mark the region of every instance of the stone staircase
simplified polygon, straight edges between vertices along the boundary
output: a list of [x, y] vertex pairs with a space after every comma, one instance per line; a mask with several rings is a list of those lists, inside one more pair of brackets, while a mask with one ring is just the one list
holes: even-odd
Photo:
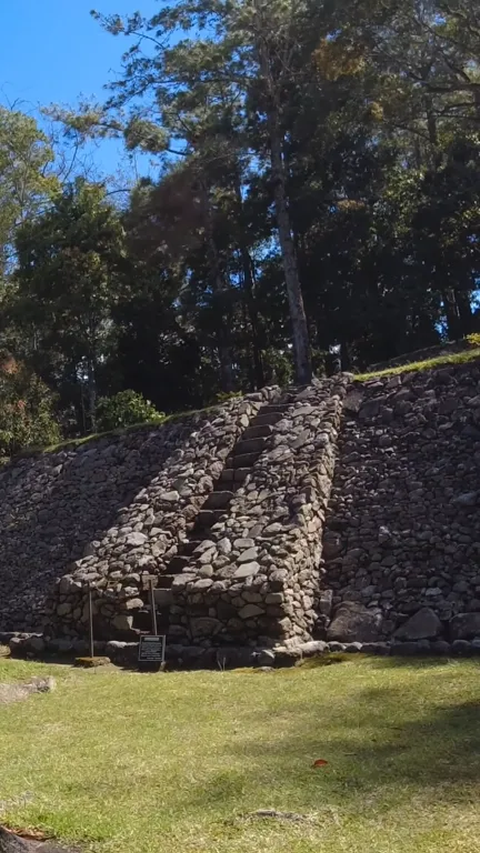
[[[242, 434], [227, 459], [223, 470], [215, 483], [214, 489], [197, 515], [187, 537], [179, 546], [177, 554], [170, 560], [166, 572], [158, 575], [154, 592], [157, 617], [157, 630], [159, 634], [169, 634], [169, 613], [173, 598], [171, 588], [175, 577], [187, 570], [191, 559], [198, 557], [213, 527], [227, 518], [234, 493], [241, 488], [261, 454], [268, 449], [274, 425], [280, 421], [290, 406], [290, 402], [266, 403]], [[148, 594], [144, 593], [145, 606], [135, 613], [133, 627], [136, 634], [150, 633], [152, 629], [151, 607]]]

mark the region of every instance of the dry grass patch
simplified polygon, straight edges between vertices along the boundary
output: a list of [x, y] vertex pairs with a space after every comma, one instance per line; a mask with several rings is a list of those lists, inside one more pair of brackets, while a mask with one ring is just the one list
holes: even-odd
[[[40, 828], [66, 842], [80, 842], [98, 853], [294, 853], [412, 853], [474, 853], [480, 831], [478, 800], [480, 793], [480, 666], [474, 661], [407, 663], [386, 659], [353, 659], [338, 666], [281, 670], [273, 673], [237, 672], [172, 673], [167, 675], [126, 673], [115, 669], [75, 670], [0, 660], [0, 681], [48, 672], [57, 675], [58, 687], [54, 694], [33, 696], [25, 703], [0, 708], [0, 798], [4, 823]], [[306, 816], [300, 821], [252, 815], [260, 809]], [[311, 768], [318, 757], [329, 762], [324, 768]]]

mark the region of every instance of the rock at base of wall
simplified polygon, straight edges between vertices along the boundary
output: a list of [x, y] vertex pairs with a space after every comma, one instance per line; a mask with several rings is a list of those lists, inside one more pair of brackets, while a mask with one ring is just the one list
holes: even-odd
[[462, 613], [455, 616], [451, 619], [449, 626], [451, 639], [452, 641], [461, 640], [469, 640], [474, 638], [480, 636], [480, 613], [476, 612], [472, 612], [470, 613]]
[[453, 641], [451, 648], [454, 655], [464, 657], [472, 655], [474, 653], [474, 649], [471, 643], [466, 640], [458, 639]]
[[391, 648], [391, 652], [392, 656], [408, 657], [413, 656], [422, 656], [431, 652], [431, 645], [428, 640], [421, 640], [417, 641], [407, 641], [394, 643]]
[[396, 631], [395, 637], [400, 640], [412, 641], [426, 639], [435, 639], [442, 634], [442, 624], [436, 613], [431, 608], [425, 607], [414, 614], [411, 618]]
[[359, 642], [364, 643], [370, 643], [378, 641], [381, 637], [382, 615], [380, 611], [367, 608], [355, 602], [343, 602], [336, 610], [331, 623], [327, 631], [327, 640], [345, 643]]

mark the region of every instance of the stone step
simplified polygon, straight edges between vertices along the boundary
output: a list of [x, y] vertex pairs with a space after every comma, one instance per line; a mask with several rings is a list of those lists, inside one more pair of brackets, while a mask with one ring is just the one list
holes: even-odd
[[[133, 620], [133, 628], [143, 632], [151, 633], [153, 630], [151, 609], [148, 605], [143, 608], [135, 612]], [[165, 620], [165, 617], [160, 618], [160, 614], [157, 613], [157, 634], [163, 634], [168, 632], [168, 620]]]
[[242, 436], [242, 441], [260, 438], [266, 438], [270, 436], [273, 431], [271, 425], [255, 425], [251, 426], [245, 430]]
[[246, 467], [244, 468], [239, 468], [235, 469], [235, 487], [236, 489], [240, 488], [243, 483], [251, 472], [251, 467]]
[[279, 422], [284, 416], [282, 412], [272, 412], [269, 414], [263, 414], [263, 409], [262, 413], [256, 416], [251, 422], [251, 427], [264, 426], [273, 426]]
[[203, 506], [203, 510], [211, 509], [214, 510], [226, 508], [230, 505], [234, 495], [233, 491], [220, 490], [218, 491], [214, 491], [209, 497]]
[[181, 544], [181, 552], [182, 556], [191, 556], [195, 550], [204, 540], [203, 538], [197, 538]]
[[259, 453], [251, 453], [227, 458], [227, 464], [229, 468], [240, 469], [247, 469], [250, 473], [252, 467], [258, 459], [260, 455]]
[[246, 471], [245, 476], [238, 476], [239, 469], [228, 468], [223, 471], [220, 478], [215, 486], [215, 491], [223, 491], [227, 488], [230, 491], [235, 493], [241, 487], [242, 483], [245, 479], [249, 469], [242, 469]]
[[254, 453], [259, 454], [263, 452], [267, 445], [266, 438], [262, 437], [260, 438], [256, 438], [239, 441], [235, 446], [233, 452], [233, 457]]
[[172, 585], [174, 580], [178, 573], [176, 574], [166, 574], [158, 575], [157, 580], [157, 589], [170, 589]]
[[168, 569], [171, 574], [180, 574], [183, 570], [189, 564], [190, 558], [188, 555], [183, 554], [179, 554], [171, 558], [168, 564]]
[[194, 530], [197, 531], [211, 527], [226, 516], [225, 510], [215, 509], [217, 510], [210, 510], [201, 510], [197, 515]]
[[160, 589], [156, 588], [154, 592], [155, 601], [158, 609], [164, 608], [168, 609], [173, 602], [173, 593], [171, 589]]
[[280, 414], [284, 415], [291, 407], [292, 403], [280, 403], [276, 404], [270, 404], [261, 408], [259, 416], [257, 414], [257, 418], [261, 416], [273, 414]]

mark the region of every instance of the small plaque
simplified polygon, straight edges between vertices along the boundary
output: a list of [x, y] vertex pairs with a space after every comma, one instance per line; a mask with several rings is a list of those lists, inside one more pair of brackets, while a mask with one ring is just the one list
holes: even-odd
[[165, 660], [166, 635], [146, 635], [140, 637], [138, 657], [139, 663], [162, 664]]

